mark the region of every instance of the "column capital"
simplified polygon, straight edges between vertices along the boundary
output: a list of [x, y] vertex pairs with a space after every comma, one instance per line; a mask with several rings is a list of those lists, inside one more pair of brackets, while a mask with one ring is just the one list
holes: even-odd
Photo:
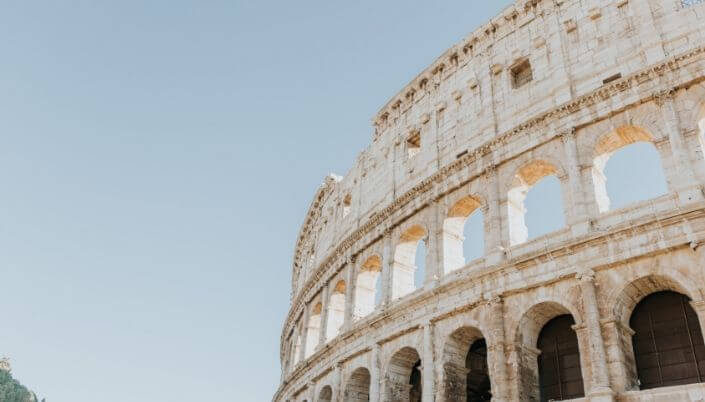
[[571, 140], [575, 139], [577, 131], [576, 127], [573, 126], [559, 133], [558, 135], [564, 143], [570, 140]]
[[592, 282], [594, 284], [596, 272], [591, 269], [587, 269], [576, 272], [575, 278], [580, 281], [583, 283]]
[[653, 99], [658, 106], [663, 106], [667, 102], [673, 100], [675, 97], [676, 90], [673, 88], [669, 88], [663, 89], [657, 91], [652, 94]]

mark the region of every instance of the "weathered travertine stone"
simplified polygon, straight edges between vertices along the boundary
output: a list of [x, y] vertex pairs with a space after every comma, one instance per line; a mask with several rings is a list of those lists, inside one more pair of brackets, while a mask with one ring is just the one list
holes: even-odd
[[[409, 401], [438, 402], [465, 401], [469, 369], [465, 367], [469, 348], [484, 339], [493, 401], [539, 400], [538, 338], [546, 323], [565, 313], [573, 318], [585, 401], [705, 401], [705, 383], [640, 390], [629, 319], [642, 298], [665, 289], [686, 295], [701, 324], [705, 324], [705, 137], [705, 3], [695, 0], [521, 0], [450, 49], [394, 97], [375, 115], [373, 140], [345, 177], [329, 176], [314, 197], [297, 240], [292, 277], [292, 303], [281, 336], [282, 383], [273, 398], [275, 402]], [[635, 142], [652, 143], [660, 158], [669, 193], [617, 210], [611, 209], [604, 168], [612, 153]], [[528, 240], [524, 202], [528, 189], [550, 174], [560, 182], [566, 228]], [[468, 262], [463, 255], [463, 225], [473, 213], [483, 213], [485, 257]], [[417, 289], [414, 283], [416, 251], [422, 242], [426, 246], [425, 275]]]

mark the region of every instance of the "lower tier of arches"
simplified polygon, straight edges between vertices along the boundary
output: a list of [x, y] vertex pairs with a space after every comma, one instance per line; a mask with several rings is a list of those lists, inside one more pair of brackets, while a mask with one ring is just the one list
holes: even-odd
[[410, 309], [403, 320], [395, 319], [358, 336], [351, 335], [346, 346], [326, 359], [312, 362], [275, 400], [285, 402], [331, 402], [366, 401], [389, 402], [516, 401], [556, 401], [561, 400], [616, 401], [659, 400], [696, 401], [705, 399], [705, 346], [703, 331], [705, 322], [705, 249], [682, 248], [597, 270], [581, 270], [541, 286], [531, 287], [522, 292], [498, 294], [476, 292], [444, 294], [426, 302], [423, 308]]

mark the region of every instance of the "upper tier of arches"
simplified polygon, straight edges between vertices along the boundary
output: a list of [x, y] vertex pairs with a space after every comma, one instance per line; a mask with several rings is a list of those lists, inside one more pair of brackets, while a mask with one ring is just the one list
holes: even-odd
[[[528, 295], [506, 299], [521, 314], [506, 324], [506, 340], [521, 351], [521, 371], [536, 385], [516, 388], [516, 398], [550, 392], [569, 396], [604, 386], [608, 379], [614, 389], [636, 389], [639, 368], [628, 350], [615, 359], [611, 348], [630, 344], [630, 320], [638, 303], [649, 294], [672, 290], [703, 306], [703, 285], [680, 268], [653, 273], [639, 260], [680, 247], [700, 253], [698, 218], [688, 215], [705, 201], [705, 29], [695, 12], [678, 1], [626, 0], [588, 3], [568, 0], [564, 2], [533, 1], [514, 4], [525, 11], [500, 16], [502, 21], [465, 55], [443, 55], [448, 62], [411, 86], [417, 88], [408, 100], [388, 104], [386, 118], [377, 117], [374, 141], [345, 177], [330, 176], [317, 192], [297, 242], [292, 280], [293, 302], [282, 333], [283, 390], [301, 389], [307, 370], [322, 376], [337, 372], [330, 358], [345, 366], [375, 353], [375, 346], [359, 342], [359, 334], [375, 334], [375, 345], [397, 344], [385, 335], [414, 340], [385, 351], [374, 364], [359, 364], [349, 393], [364, 401], [378, 384], [396, 352], [419, 359], [411, 364], [408, 359], [394, 371], [412, 384], [411, 374], [428, 375], [421, 332], [425, 324], [411, 322], [408, 328], [387, 321], [417, 318], [416, 310], [445, 291], [464, 292], [465, 300], [483, 300], [497, 292]], [[542, 339], [542, 331], [554, 318], [570, 316], [579, 342], [597, 338], [585, 317], [603, 317], [603, 330], [616, 332], [605, 340], [606, 357], [591, 349], [588, 354], [606, 365], [596, 379], [592, 362], [580, 361], [580, 380], [540, 384], [539, 360], [530, 357], [539, 344], [550, 346], [555, 332], [566, 328], [566, 322], [553, 323]], [[577, 253], [583, 264], [603, 268], [632, 263], [622, 274], [604, 273], [598, 311], [587, 312], [570, 302], [584, 296], [577, 286], [562, 287], [567, 275], [573, 278]], [[485, 338], [489, 365], [498, 352], [488, 327], [493, 320], [481, 314], [453, 335], [446, 353], [457, 355], [472, 348], [482, 354], [481, 340]], [[645, 171], [657, 190], [648, 195], [627, 189], [632, 198], [616, 195], [614, 185], [625, 178], [614, 169], [628, 152], [638, 152], [643, 169], [634, 167], [626, 184], [644, 183]], [[620, 57], [603, 48], [579, 54], [578, 45], [548, 62], [540, 56], [569, 42], [577, 31], [581, 41], [604, 40], [620, 51]], [[534, 195], [553, 186], [549, 211], [559, 223], [548, 233], [537, 232], [535, 222], [544, 218]], [[478, 310], [477, 305], [448, 302], [429, 318], [441, 328], [445, 316]], [[483, 378], [463, 378], [464, 367], [456, 355], [444, 375], [479, 385]], [[527, 66], [532, 69], [531, 80], [515, 88], [515, 72], [524, 75]], [[634, 278], [626, 287], [620, 283], [611, 290], [616, 275]], [[603, 58], [619, 60], [619, 64], [592, 65]], [[682, 261], [675, 257], [663, 265], [679, 267]], [[678, 215], [683, 224], [676, 230], [671, 215]], [[468, 253], [469, 244], [483, 252]], [[486, 387], [477, 385], [474, 392], [487, 392]], [[578, 345], [581, 360], [587, 346]], [[539, 36], [538, 26], [551, 27]], [[533, 282], [524, 289], [515, 283]], [[518, 31], [524, 39], [510, 39]], [[343, 382], [349, 372], [338, 373]]]
[[[616, 108], [622, 108], [634, 100], [632, 92], [662, 91], [660, 74], [664, 68], [677, 68], [678, 58], [691, 57], [695, 45], [705, 42], [705, 34], [695, 9], [703, 5], [683, 8], [680, 0], [621, 0], [593, 2], [533, 0], [517, 2], [446, 53], [395, 97], [375, 119], [375, 135], [372, 144], [364, 150], [346, 175], [328, 177], [315, 196], [297, 240], [292, 273], [292, 293], [298, 296], [321, 266], [329, 263], [349, 239], [357, 237], [360, 229], [370, 225], [432, 181], [443, 180], [443, 170], [472, 159], [485, 159], [466, 168], [468, 175], [481, 175], [487, 164], [500, 163], [530, 149], [548, 137], [585, 124]], [[598, 180], [613, 143], [605, 143], [602, 156], [593, 154], [594, 179]], [[514, 76], [522, 67], [531, 69], [531, 80], [518, 87], [514, 86]], [[597, 187], [598, 206], [604, 210], [610, 206], [601, 189]], [[627, 95], [618, 101], [619, 107], [606, 100], [626, 91]], [[646, 138], [627, 135], [622, 141], [652, 141]], [[520, 240], [524, 236], [519, 222], [512, 233]], [[574, 113], [586, 104], [592, 104], [590, 113]], [[642, 36], [659, 39], [658, 44], [642, 40]], [[686, 128], [695, 119], [693, 105]], [[584, 43], [603, 44], [586, 50]], [[515, 195], [521, 198], [521, 185]], [[687, 74], [698, 75], [694, 69]]]

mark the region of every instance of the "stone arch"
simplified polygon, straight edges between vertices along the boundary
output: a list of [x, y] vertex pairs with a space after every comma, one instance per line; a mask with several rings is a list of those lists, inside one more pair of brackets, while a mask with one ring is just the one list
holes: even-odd
[[343, 399], [344, 402], [367, 402], [370, 398], [370, 392], [371, 376], [369, 370], [364, 367], [359, 367], [352, 372], [346, 384]]
[[649, 294], [635, 306], [630, 321], [630, 327], [633, 331], [632, 346], [638, 381], [640, 389], [646, 389], [705, 382], [705, 363], [703, 359], [705, 352], [702, 329], [699, 318], [692, 305], [692, 299], [681, 293], [666, 290]]
[[322, 302], [317, 302], [312, 305], [307, 325], [306, 343], [304, 352], [306, 358], [310, 357], [314, 352], [319, 343], [322, 317]]
[[[613, 383], [614, 389], [627, 390], [634, 390], [639, 388], [632, 341], [633, 331], [630, 326], [630, 319], [636, 305], [645, 297], [656, 292], [665, 291], [673, 291], [687, 296], [695, 303], [703, 303], [703, 296], [700, 281], [689, 274], [689, 270], [680, 268], [657, 259], [647, 260], [625, 267], [626, 276], [616, 283], [603, 287], [612, 290], [603, 295], [605, 302], [600, 304], [601, 313], [604, 323], [605, 339], [608, 355], [608, 365], [611, 377], [617, 381]], [[668, 265], [668, 269], [663, 268]]]
[[355, 319], [364, 317], [370, 314], [375, 310], [378, 298], [377, 291], [377, 282], [381, 279], [382, 267], [382, 260], [379, 255], [373, 254], [366, 259], [360, 266], [357, 274], [355, 290], [355, 298], [354, 315]]
[[654, 145], [655, 149], [659, 153], [661, 169], [665, 171], [664, 166], [664, 151], [655, 145], [657, 138], [652, 132], [644, 128], [630, 124], [627, 124], [618, 126], [599, 136], [594, 141], [592, 150], [593, 152], [591, 176], [592, 176], [593, 189], [598, 210], [602, 214], [610, 209], [610, 199], [607, 190], [607, 178], [605, 174], [605, 168], [609, 159], [618, 151], [631, 145], [642, 142]]
[[419, 224], [413, 224], [400, 234], [399, 241], [394, 250], [394, 258], [392, 268], [392, 300], [397, 299], [406, 295], [412, 292], [416, 289], [415, 282], [415, 278], [418, 268], [416, 265], [416, 255], [421, 241], [425, 242], [428, 232], [425, 227]]
[[611, 313], [613, 317], [625, 327], [629, 327], [629, 320], [632, 313], [637, 304], [644, 298], [649, 295], [661, 291], [672, 291], [686, 295], [693, 301], [703, 301], [702, 295], [696, 284], [690, 279], [681, 274], [675, 270], [673, 270], [667, 274], [662, 274], [648, 273], [633, 280], [609, 297], [607, 305], [612, 307]]
[[325, 385], [320, 391], [318, 397], [317, 402], [331, 402], [333, 397], [333, 393], [332, 389], [329, 385]]
[[567, 177], [559, 164], [551, 160], [552, 158], [543, 157], [539, 159], [534, 159], [520, 166], [514, 173], [509, 183], [509, 188], [507, 192], [507, 211], [509, 235], [511, 245], [517, 245], [526, 242], [529, 237], [528, 229], [525, 222], [526, 207], [523, 205], [529, 190], [541, 180], [550, 176], [556, 176], [561, 183], [561, 190], [563, 201], [565, 215], [565, 197], [567, 185], [566, 182]]
[[384, 396], [386, 401], [410, 402], [420, 402], [421, 394], [421, 385], [422, 381], [421, 376], [421, 361], [420, 356], [416, 349], [412, 347], [403, 347], [393, 354], [387, 366]]
[[329, 297], [328, 316], [326, 334], [326, 340], [331, 340], [337, 336], [344, 323], [346, 298], [345, 300], [347, 283], [343, 280], [338, 280], [333, 288]]
[[478, 197], [469, 195], [461, 198], [454, 203], [448, 210], [446, 217], [443, 222], [443, 233], [442, 237], [443, 247], [443, 273], [446, 274], [464, 266], [466, 262], [463, 247], [465, 239], [464, 234], [464, 228], [467, 221], [471, 215], [482, 209], [484, 204]]
[[[539, 359], [540, 351], [538, 343], [543, 329], [556, 318], [567, 316], [571, 316], [574, 322], [573, 328], [580, 327], [581, 319], [576, 308], [570, 304], [556, 298], [542, 297], [522, 314], [517, 326], [513, 335], [515, 350], [516, 374], [519, 379], [518, 400], [540, 400], [539, 389], [540, 382], [539, 371]], [[582, 350], [580, 350], [580, 360], [583, 364], [584, 359]], [[581, 370], [585, 373], [585, 367], [581, 363]]]
[[[485, 389], [489, 390], [490, 385], [487, 361], [487, 343], [481, 330], [474, 326], [462, 326], [451, 333], [444, 342], [442, 356], [442, 393], [446, 401], [477, 400], [471, 397], [471, 392], [480, 393]], [[480, 346], [474, 350], [482, 352], [483, 345], [485, 355], [484, 362], [470, 358], [475, 346]]]

